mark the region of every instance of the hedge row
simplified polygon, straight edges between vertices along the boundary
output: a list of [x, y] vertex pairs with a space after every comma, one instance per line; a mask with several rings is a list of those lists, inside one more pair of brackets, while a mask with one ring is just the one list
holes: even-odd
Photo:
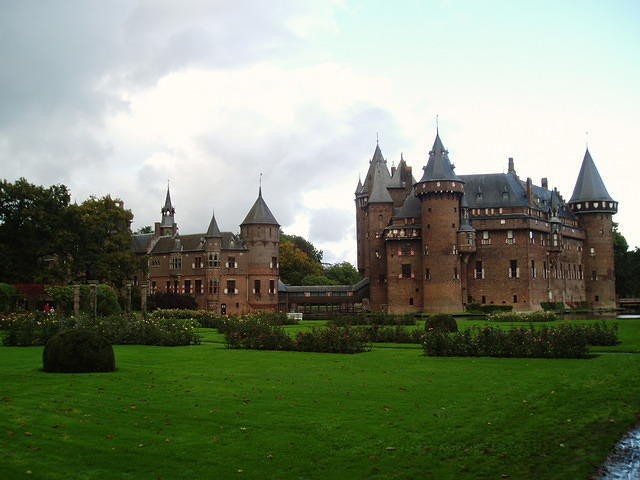
[[332, 317], [326, 322], [330, 325], [338, 326], [371, 325], [416, 325], [416, 319], [414, 314], [408, 314], [400, 315], [377, 313], [367, 313], [365, 314], [357, 314]]
[[550, 311], [538, 311], [534, 312], [523, 313], [509, 312], [500, 312], [489, 314], [486, 318], [488, 321], [505, 322], [551, 322], [559, 319], [555, 313]]
[[239, 317], [229, 317], [225, 325], [225, 339], [227, 348], [236, 349], [275, 350], [334, 353], [359, 353], [368, 351], [372, 348], [366, 338], [358, 330], [347, 327], [330, 326], [326, 328], [313, 328], [308, 332], [297, 332], [294, 338], [290, 337], [281, 326], [273, 324], [260, 318], [257, 314], [249, 314]]
[[22, 346], [43, 345], [60, 330], [67, 329], [82, 328], [94, 331], [106, 338], [111, 344], [131, 344], [172, 346], [196, 344], [200, 342], [199, 337], [196, 332], [197, 322], [191, 319], [172, 319], [144, 318], [140, 316], [115, 315], [94, 319], [84, 316], [76, 318], [59, 314], [47, 314], [39, 312], [31, 312], [8, 315], [0, 318], [0, 324], [5, 332], [3, 343], [8, 346]]
[[551, 328], [544, 326], [540, 328], [531, 327], [506, 330], [496, 327], [475, 328], [451, 334], [438, 330], [426, 330], [423, 343], [424, 354], [428, 356], [481, 356], [504, 357], [559, 358], [582, 358], [588, 355], [588, 345], [612, 345], [617, 343], [617, 324], [609, 327], [604, 322], [594, 325], [576, 325], [564, 324]]

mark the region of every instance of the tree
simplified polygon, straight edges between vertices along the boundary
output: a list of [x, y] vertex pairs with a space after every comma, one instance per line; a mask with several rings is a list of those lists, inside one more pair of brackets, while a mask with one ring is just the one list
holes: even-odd
[[618, 224], [614, 223], [613, 231], [614, 249], [615, 274], [616, 278], [616, 294], [621, 297], [640, 297], [640, 251], [637, 247], [634, 251], [628, 251], [628, 244], [625, 238], [618, 229]]
[[325, 275], [319, 275], [313, 274], [311, 275], [307, 275], [301, 279], [301, 285], [338, 285], [339, 283]]
[[0, 264], [0, 279], [12, 283], [55, 282], [64, 279], [66, 272], [66, 255], [72, 247], [67, 234], [71, 220], [68, 209], [70, 197], [67, 187], [63, 185], [54, 185], [47, 188], [31, 184], [23, 177], [12, 183], [5, 180], [0, 182], [0, 256], [3, 260]]
[[108, 195], [101, 198], [91, 197], [80, 205], [73, 205], [73, 214], [76, 221], [74, 231], [75, 244], [73, 254], [74, 273], [76, 278], [88, 280], [97, 280], [120, 287], [124, 282], [136, 269], [137, 263], [131, 248], [132, 235], [130, 229], [130, 225], [133, 218], [131, 211], [124, 208], [121, 200], [112, 198]]
[[304, 251], [290, 241], [281, 241], [279, 251], [279, 266], [280, 278], [284, 283], [292, 285], [302, 285], [303, 278], [309, 275], [321, 275], [323, 270], [322, 266], [319, 262], [315, 261]]
[[322, 262], [323, 252], [324, 251], [316, 249], [314, 245], [310, 242], [300, 236], [294, 235], [288, 235], [281, 231], [280, 234], [280, 242], [283, 243], [287, 242], [291, 243], [301, 250], [307, 254], [312, 261], [320, 264]]
[[133, 233], [137, 234], [148, 234], [153, 233], [153, 229], [151, 226], [147, 225], [148, 226], [146, 226], [141, 227]]
[[355, 267], [348, 262], [344, 261], [343, 262], [334, 264], [327, 267], [324, 270], [326, 277], [333, 280], [335, 284], [346, 285], [352, 285], [360, 281], [362, 277]]

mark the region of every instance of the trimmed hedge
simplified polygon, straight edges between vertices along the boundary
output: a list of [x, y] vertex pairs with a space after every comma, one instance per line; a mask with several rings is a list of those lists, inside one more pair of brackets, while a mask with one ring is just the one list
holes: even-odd
[[101, 372], [110, 372], [115, 370], [115, 358], [112, 346], [106, 339], [94, 331], [82, 328], [60, 331], [47, 342], [43, 352], [43, 371], [54, 373], [78, 373]]
[[426, 318], [425, 323], [425, 330], [431, 330], [429, 329], [439, 330], [447, 332], [454, 332], [458, 331], [458, 327], [457, 323], [455, 319], [452, 315], [446, 314], [435, 314], [437, 315], [432, 315]]
[[490, 314], [485, 318], [489, 321], [502, 322], [549, 322], [558, 320], [559, 318], [554, 312], [546, 311], [537, 311], [535, 312], [526, 313], [506, 312], [499, 312]]
[[420, 329], [408, 329], [403, 326], [381, 326], [375, 325], [370, 327], [358, 327], [357, 329], [360, 335], [367, 339], [368, 342], [405, 343], [403, 344], [416, 343], [422, 343], [425, 332]]
[[414, 314], [408, 314], [400, 315], [377, 313], [366, 313], [364, 314], [358, 314], [338, 316], [333, 317], [328, 320], [328, 325], [343, 326], [368, 325], [416, 325], [416, 319]]
[[564, 302], [541, 302], [540, 304], [542, 309], [546, 311], [563, 311], [565, 308]]
[[557, 327], [546, 327], [536, 328], [532, 326], [507, 330], [496, 327], [475, 328], [451, 334], [436, 330], [428, 330], [425, 334], [423, 345], [425, 356], [481, 356], [504, 357], [543, 358], [585, 358], [588, 353], [588, 344], [592, 341], [612, 341], [613, 337], [617, 340], [617, 325], [609, 327], [603, 322], [600, 326], [562, 324]]
[[239, 317], [229, 317], [225, 323], [224, 330], [227, 348], [236, 349], [277, 350], [336, 353], [359, 353], [370, 350], [368, 339], [357, 330], [349, 327], [341, 327], [331, 326], [327, 328], [314, 328], [309, 332], [297, 332], [295, 338], [291, 338], [280, 325], [275, 325], [255, 314], [249, 314]]
[[508, 312], [513, 310], [513, 305], [502, 305], [486, 304], [470, 303], [466, 305], [466, 309], [468, 312], [485, 313], [504, 312]]
[[193, 296], [166, 292], [157, 292], [152, 295], [149, 298], [148, 306], [150, 311], [158, 309], [183, 309], [194, 310], [198, 308], [196, 300]]

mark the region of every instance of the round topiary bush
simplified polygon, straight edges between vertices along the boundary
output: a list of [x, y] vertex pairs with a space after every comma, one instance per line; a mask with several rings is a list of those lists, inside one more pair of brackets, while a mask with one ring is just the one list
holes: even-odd
[[65, 373], [111, 372], [115, 370], [115, 358], [112, 346], [105, 338], [93, 331], [84, 329], [72, 329], [57, 333], [46, 344], [43, 354], [43, 368], [45, 372]]
[[457, 322], [453, 316], [448, 314], [437, 314], [427, 317], [425, 324], [425, 329], [427, 330], [431, 329], [435, 330], [439, 330], [449, 332], [457, 332], [458, 330]]

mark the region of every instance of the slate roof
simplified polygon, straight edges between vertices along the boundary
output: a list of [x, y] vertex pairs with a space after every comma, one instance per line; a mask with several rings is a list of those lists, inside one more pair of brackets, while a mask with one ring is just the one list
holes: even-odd
[[[155, 254], [165, 254], [179, 252], [204, 251], [205, 238], [206, 234], [200, 232], [199, 234], [181, 235], [173, 237], [166, 236], [158, 238], [150, 253]], [[222, 242], [222, 249], [229, 249], [242, 250], [246, 249], [240, 236], [230, 232], [221, 232]]]
[[468, 204], [469, 208], [508, 207], [527, 206], [526, 191], [516, 175], [500, 173], [498, 174], [483, 174], [461, 175], [460, 177], [465, 183], [465, 197]]
[[241, 225], [252, 224], [270, 224], [280, 226], [268, 207], [262, 197], [261, 189], [260, 187], [258, 197], [245, 218]]
[[222, 236], [216, 221], [215, 214], [215, 212], [212, 212], [212, 215], [210, 223], [206, 233], [207, 238], [208, 237], [220, 237]]
[[607, 190], [588, 149], [585, 153], [577, 181], [570, 200], [570, 203], [586, 201], [613, 201]]
[[460, 178], [454, 173], [452, 165], [448, 157], [448, 152], [444, 147], [438, 133], [436, 136], [433, 146], [430, 152], [428, 161], [425, 167], [423, 168], [424, 172], [421, 182], [439, 180], [456, 180], [460, 181]]
[[415, 218], [421, 216], [421, 203], [419, 199], [415, 196], [415, 190], [412, 189], [401, 207], [394, 208], [393, 213], [393, 218]]
[[378, 171], [378, 176], [384, 179], [385, 187], [389, 184], [391, 177], [385, 160], [382, 154], [378, 142], [377, 144], [372, 158], [370, 161], [370, 165], [368, 170], [360, 193], [366, 194], [372, 192], [373, 186], [374, 175], [377, 169]]
[[147, 252], [148, 247], [153, 239], [154, 235], [153, 233], [148, 233], [146, 234], [136, 234], [132, 235], [132, 250], [136, 253], [142, 254]]
[[377, 162], [372, 165], [373, 170], [371, 178], [371, 189], [368, 200], [368, 203], [394, 203], [387, 189], [390, 183], [391, 179], [385, 163]]

